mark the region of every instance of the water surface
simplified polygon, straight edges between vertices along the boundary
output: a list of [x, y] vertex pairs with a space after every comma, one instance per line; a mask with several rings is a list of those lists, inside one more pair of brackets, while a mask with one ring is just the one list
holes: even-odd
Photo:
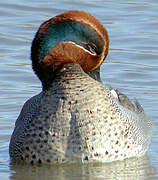
[[[101, 0], [83, 0], [79, 1], [75, 0], [57, 0], [59, 1], [45, 0], [34, 1], [28, 0], [6, 0], [0, 2], [0, 80], [1, 84], [0, 89], [0, 179], [16, 179], [20, 180], [31, 179], [58, 179], [62, 180], [83, 179], [97, 180], [102, 179], [150, 179], [158, 179], [158, 175], [157, 171], [158, 165], [158, 135], [157, 131], [158, 127], [158, 79], [157, 81], [158, 72], [158, 2], [152, 0], [148, 1], [143, 0], [139, 1], [118, 0], [118, 1], [111, 0], [107, 1]], [[107, 164], [70, 165], [56, 166], [9, 166], [8, 146], [10, 137], [13, 130], [15, 121], [24, 102], [32, 96], [40, 92], [41, 85], [38, 79], [34, 74], [31, 68], [30, 53], [31, 42], [37, 29], [42, 22], [58, 14], [71, 9], [78, 9], [90, 12], [100, 20], [107, 29], [110, 37], [110, 50], [106, 62], [102, 65], [101, 72], [102, 80], [104, 84], [109, 84], [126, 94], [132, 99], [138, 99], [148, 115], [152, 116], [154, 127], [152, 142], [148, 152], [148, 156], [137, 159], [132, 159], [124, 161]]]

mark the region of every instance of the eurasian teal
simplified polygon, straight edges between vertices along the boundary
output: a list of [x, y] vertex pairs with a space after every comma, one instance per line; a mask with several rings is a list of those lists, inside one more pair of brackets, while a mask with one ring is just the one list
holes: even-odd
[[80, 11], [68, 11], [49, 20], [43, 23], [36, 34], [32, 44], [31, 54], [33, 69], [42, 83], [42, 92], [28, 100], [24, 105], [20, 114], [15, 124], [15, 128], [10, 141], [10, 157], [13, 162], [42, 163], [53, 163], [94, 162], [109, 162], [118, 160], [122, 160], [126, 158], [143, 156], [146, 152], [151, 141], [152, 127], [151, 120], [145, 114], [142, 107], [138, 102], [132, 103], [127, 97], [111, 87], [104, 87], [100, 81], [99, 67], [107, 55], [108, 51], [109, 43], [107, 32], [102, 24], [96, 19], [88, 13]]

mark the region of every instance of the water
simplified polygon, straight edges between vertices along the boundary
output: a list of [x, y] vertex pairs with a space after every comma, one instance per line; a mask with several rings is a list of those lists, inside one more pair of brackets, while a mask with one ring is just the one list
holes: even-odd
[[[107, 1], [101, 0], [83, 0], [79, 1], [75, 0], [60, 0], [56, 1], [48, 0], [40, 0], [36, 1], [28, 0], [6, 0], [0, 2], [0, 80], [1, 84], [0, 89], [0, 180], [11, 179], [23, 180], [28, 179], [48, 179], [63, 180], [67, 179], [71, 180], [84, 179], [96, 180], [105, 179], [136, 179], [140, 180], [149, 179], [158, 179], [158, 175], [157, 171], [158, 165], [158, 136], [156, 131], [158, 127], [158, 114], [157, 110], [158, 104], [158, 82], [157, 78], [158, 74], [158, 7], [158, 2], [152, 0], [148, 1], [143, 0], [137, 1], [120, 0], [116, 1], [112, 0]], [[31, 69], [30, 54], [30, 48], [32, 39], [37, 29], [42, 22], [69, 9], [78, 9], [87, 11], [91, 13], [95, 16], [104, 24], [108, 31], [110, 39], [110, 50], [106, 62], [102, 66], [101, 73], [102, 79], [104, 84], [109, 84], [117, 88], [122, 92], [128, 95], [131, 99], [135, 98], [139, 99], [145, 110], [152, 117], [154, 124], [154, 131], [151, 145], [148, 152], [148, 156], [137, 159], [130, 159], [125, 161], [106, 164], [69, 165], [57, 166], [9, 166], [8, 146], [10, 137], [13, 130], [15, 121], [24, 102], [29, 98], [39, 92], [41, 86], [39, 81]]]

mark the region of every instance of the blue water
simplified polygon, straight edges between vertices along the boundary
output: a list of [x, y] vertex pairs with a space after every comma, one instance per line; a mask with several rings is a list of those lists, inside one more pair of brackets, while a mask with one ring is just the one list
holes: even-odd
[[[1, 84], [0, 89], [0, 180], [11, 179], [23, 180], [26, 179], [57, 179], [61, 180], [66, 179], [89, 179], [93, 180], [104, 179], [150, 179], [158, 179], [158, 175], [157, 171], [158, 165], [158, 135], [157, 131], [158, 127], [158, 35], [158, 2], [152, 0], [148, 1], [143, 0], [139, 1], [118, 0], [118, 1], [111, 0], [107, 1], [101, 0], [83, 0], [79, 1], [75, 0], [58, 0], [54, 1], [50, 0], [40, 0], [36, 1], [28, 0], [6, 0], [0, 2], [0, 80]], [[152, 116], [154, 125], [152, 142], [148, 152], [148, 156], [140, 159], [134, 159], [107, 164], [72, 165], [62, 166], [9, 166], [8, 146], [10, 137], [13, 130], [15, 121], [23, 104], [26, 100], [40, 91], [41, 86], [40, 82], [31, 69], [30, 52], [31, 42], [37, 29], [42, 22], [69, 9], [78, 9], [90, 12], [99, 19], [108, 30], [110, 41], [110, 47], [109, 54], [101, 69], [101, 76], [104, 84], [109, 84], [126, 94], [132, 99], [137, 98], [142, 105], [148, 115]]]

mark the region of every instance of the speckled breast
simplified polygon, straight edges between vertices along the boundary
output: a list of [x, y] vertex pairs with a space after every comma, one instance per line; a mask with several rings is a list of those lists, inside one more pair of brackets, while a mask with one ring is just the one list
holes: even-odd
[[[126, 119], [121, 119], [123, 116], [116, 99], [108, 88], [104, 88], [101, 84], [91, 78], [83, 72], [79, 65], [70, 65], [61, 70], [49, 89], [43, 92], [38, 103], [34, 109], [34, 115], [29, 120], [29, 124], [27, 117], [24, 121], [23, 137], [22, 144], [18, 150], [18, 158], [30, 163], [44, 163], [87, 162], [93, 162], [97, 161], [102, 162], [106, 162], [124, 159], [124, 158], [134, 156], [134, 154], [143, 154], [144, 152], [142, 146], [138, 144], [138, 141], [131, 136], [132, 131]], [[78, 71], [73, 72], [73, 66], [78, 66]]]

